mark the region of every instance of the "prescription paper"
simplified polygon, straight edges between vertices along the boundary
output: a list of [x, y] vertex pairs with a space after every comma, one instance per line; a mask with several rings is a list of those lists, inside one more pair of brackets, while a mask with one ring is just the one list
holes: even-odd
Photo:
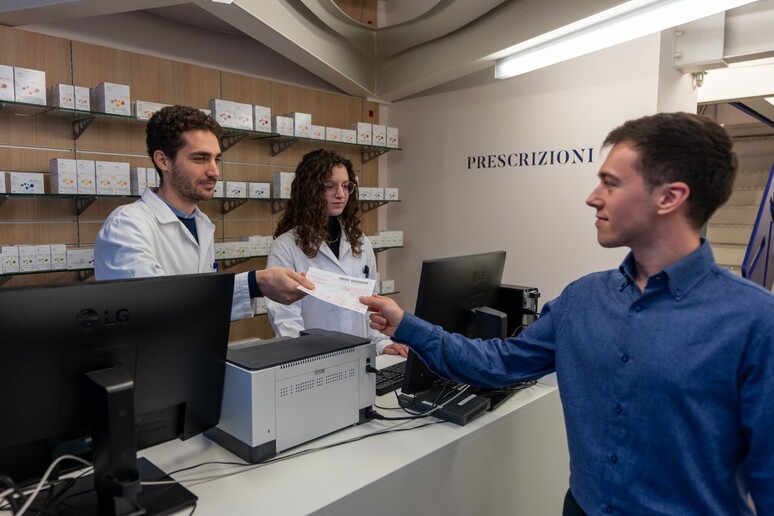
[[365, 314], [368, 307], [359, 301], [359, 296], [368, 296], [373, 295], [376, 281], [372, 279], [347, 276], [321, 270], [311, 267], [305, 275], [316, 287], [312, 290], [299, 286], [299, 289], [314, 297], [343, 308]]

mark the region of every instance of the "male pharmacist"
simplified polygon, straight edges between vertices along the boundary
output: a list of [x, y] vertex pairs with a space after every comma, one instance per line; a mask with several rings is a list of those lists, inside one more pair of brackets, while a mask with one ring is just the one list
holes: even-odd
[[499, 387], [556, 371], [565, 418], [570, 456], [570, 488], [565, 499], [565, 515], [587, 514], [664, 515], [751, 515], [750, 498], [760, 515], [774, 514], [774, 334], [774, 297], [771, 293], [717, 266], [709, 243], [700, 236], [702, 226], [731, 193], [738, 163], [729, 136], [711, 119], [683, 113], [662, 113], [626, 122], [608, 135], [603, 145], [611, 148], [598, 174], [600, 181], [585, 202], [596, 210], [597, 239], [603, 247], [628, 246], [631, 251], [618, 269], [590, 274], [568, 285], [559, 297], [545, 304], [539, 319], [515, 338], [474, 343], [403, 312], [392, 300], [376, 296], [361, 298], [372, 307], [372, 327], [407, 344], [438, 374], [468, 384]]
[[[214, 224], [198, 207], [198, 203], [212, 198], [219, 175], [221, 152], [219, 141], [222, 131], [218, 123], [198, 109], [184, 106], [168, 106], [155, 113], [148, 122], [146, 127], [148, 153], [161, 178], [160, 185], [156, 190], [146, 189], [138, 201], [115, 209], [104, 223], [96, 239], [94, 257], [95, 276], [98, 280], [214, 272]], [[305, 294], [296, 287], [315, 288], [303, 275], [283, 267], [236, 274], [232, 307], [232, 320], [252, 317], [251, 297], [265, 296], [277, 302], [288, 304], [300, 299]]]

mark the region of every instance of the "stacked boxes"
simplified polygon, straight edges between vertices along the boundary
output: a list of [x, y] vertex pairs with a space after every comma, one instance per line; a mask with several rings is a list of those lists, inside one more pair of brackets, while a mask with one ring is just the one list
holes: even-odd
[[281, 199], [289, 199], [290, 197], [292, 182], [295, 176], [295, 172], [273, 172], [272, 189], [274, 193], [274, 198]]
[[253, 108], [253, 116], [254, 130], [261, 132], [271, 132], [272, 130], [271, 108], [262, 106], [254, 105]]
[[95, 161], [96, 181], [96, 195], [131, 195], [130, 181], [130, 168], [128, 163], [120, 162]]
[[66, 159], [56, 158], [50, 160], [50, 182], [51, 192], [55, 194], [78, 194], [77, 162], [73, 159]]
[[46, 105], [46, 85], [45, 72], [41, 71], [18, 67], [14, 67], [14, 93], [16, 102], [44, 105]]
[[76, 160], [77, 178], [78, 185], [77, 188], [77, 193], [84, 195], [92, 195], [96, 194], [96, 177], [95, 160]]
[[70, 109], [75, 109], [75, 90], [74, 86], [65, 84], [57, 84], [48, 89], [47, 94], [47, 105]]

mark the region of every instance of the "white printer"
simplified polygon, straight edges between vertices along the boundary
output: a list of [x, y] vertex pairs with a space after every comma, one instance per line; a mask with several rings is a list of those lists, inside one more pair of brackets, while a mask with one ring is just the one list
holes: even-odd
[[346, 427], [367, 421], [366, 412], [375, 402], [375, 375], [366, 371], [367, 367], [375, 367], [375, 345], [367, 339], [332, 331], [309, 329], [297, 338], [289, 338], [260, 341], [228, 350], [222, 409], [219, 424], [205, 433], [212, 440], [248, 462], [257, 463], [272, 457], [282, 451]]

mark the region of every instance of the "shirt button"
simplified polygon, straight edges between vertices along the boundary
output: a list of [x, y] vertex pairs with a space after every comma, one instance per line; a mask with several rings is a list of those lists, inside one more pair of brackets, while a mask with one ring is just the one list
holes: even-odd
[[616, 464], [618, 461], [617, 455], [616, 454], [612, 454], [610, 457], [611, 462], [614, 464]]
[[622, 408], [620, 405], [617, 405], [615, 408], [615, 413], [619, 415], [621, 414], [623, 409]]
[[626, 363], [630, 360], [629, 359], [628, 355], [624, 355], [620, 357], [622, 358], [621, 359], [622, 363]]

